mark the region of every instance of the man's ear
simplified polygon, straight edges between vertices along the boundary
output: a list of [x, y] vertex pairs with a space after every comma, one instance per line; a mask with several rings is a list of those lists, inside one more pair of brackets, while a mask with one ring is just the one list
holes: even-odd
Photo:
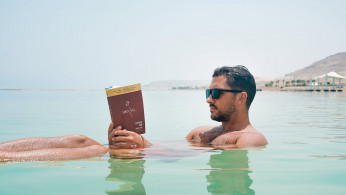
[[243, 92], [239, 93], [238, 97], [239, 97], [237, 101], [238, 105], [245, 104], [247, 99], [247, 93], [246, 92]]

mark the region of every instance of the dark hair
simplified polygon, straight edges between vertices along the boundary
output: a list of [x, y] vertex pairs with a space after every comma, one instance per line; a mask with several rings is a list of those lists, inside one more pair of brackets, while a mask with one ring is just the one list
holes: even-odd
[[247, 93], [247, 99], [246, 103], [248, 110], [255, 96], [256, 92], [256, 84], [253, 76], [248, 70], [245, 66], [240, 65], [236, 65], [238, 66], [230, 67], [225, 66], [218, 68], [214, 69], [213, 77], [220, 76], [225, 76], [227, 79], [227, 83], [230, 88], [234, 90], [241, 90]]

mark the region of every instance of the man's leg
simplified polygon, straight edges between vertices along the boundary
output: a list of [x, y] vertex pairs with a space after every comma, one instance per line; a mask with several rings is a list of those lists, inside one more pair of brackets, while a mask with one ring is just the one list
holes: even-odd
[[86, 136], [79, 134], [71, 134], [73, 135], [69, 135], [57, 137], [43, 137], [25, 138], [6, 142], [0, 143], [0, 151], [14, 152], [25, 151], [54, 148], [78, 148], [85, 147], [93, 145], [102, 145], [97, 142], [96, 141], [91, 139]]
[[89, 158], [95, 156], [102, 156], [109, 150], [97, 142], [83, 135], [79, 134], [75, 134], [58, 137], [47, 137], [27, 138], [21, 139], [0, 143], [0, 159], [6, 160], [63, 160], [76, 159]]
[[9, 152], [0, 151], [0, 161], [3, 160], [7, 161], [8, 160], [44, 160], [69, 160], [84, 159], [93, 157], [102, 156], [109, 151], [108, 150], [108, 149], [101, 145], [92, 145], [90, 146], [78, 148], [53, 148], [33, 150], [29, 151]]

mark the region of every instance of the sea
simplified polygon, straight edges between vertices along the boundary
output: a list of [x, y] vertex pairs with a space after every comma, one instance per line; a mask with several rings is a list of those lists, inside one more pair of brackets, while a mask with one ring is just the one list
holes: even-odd
[[[107, 154], [102, 157], [81, 160], [63, 161], [0, 162], [0, 194], [175, 194], [295, 194], [346, 194], [346, 92], [324, 92], [258, 91], [250, 109], [250, 120], [253, 126], [265, 135], [269, 143], [266, 147], [228, 150], [221, 150], [205, 147], [195, 147], [185, 140], [185, 136], [194, 128], [205, 125], [219, 125], [210, 119], [209, 107], [205, 99], [205, 90], [174, 90], [148, 91], [144, 90], [143, 95], [146, 124], [146, 132], [143, 136], [152, 142], [153, 146], [143, 151], [141, 156], [124, 158]], [[0, 142], [29, 137], [51, 137], [72, 134], [83, 134], [99, 142], [107, 147], [107, 132], [110, 121], [110, 117], [105, 90], [0, 90]]]

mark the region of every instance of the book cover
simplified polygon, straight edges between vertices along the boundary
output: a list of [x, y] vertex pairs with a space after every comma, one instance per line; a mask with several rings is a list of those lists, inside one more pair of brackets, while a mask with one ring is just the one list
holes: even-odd
[[145, 125], [144, 110], [142, 94], [141, 87], [139, 83], [135, 84], [121, 87], [112, 87], [106, 88], [106, 91], [109, 108], [112, 122], [114, 123], [114, 127], [121, 126], [126, 130], [133, 131], [139, 134], [145, 134]]

